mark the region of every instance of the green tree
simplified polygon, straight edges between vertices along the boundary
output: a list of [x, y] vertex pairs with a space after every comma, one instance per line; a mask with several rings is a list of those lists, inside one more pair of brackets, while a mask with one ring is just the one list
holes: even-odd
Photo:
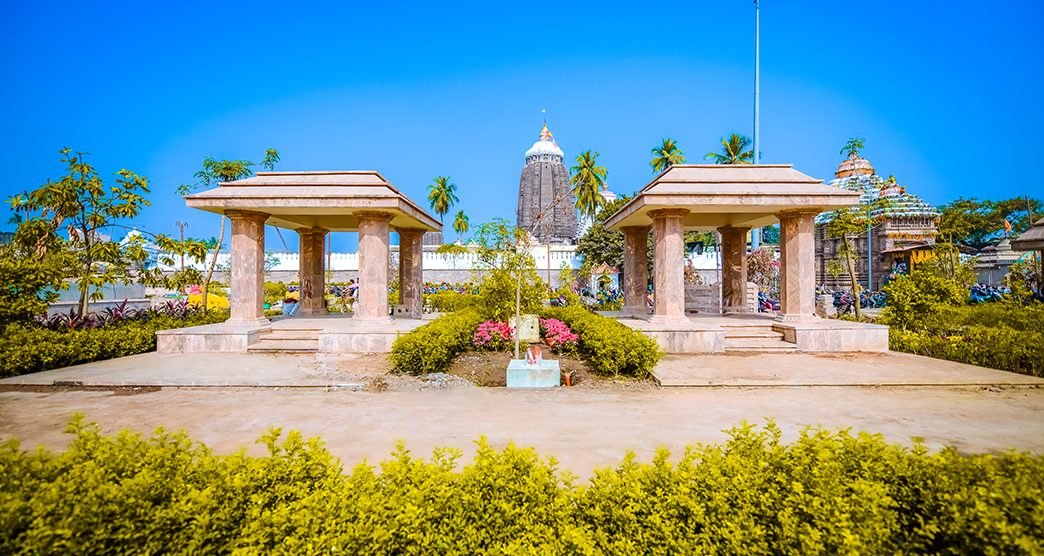
[[456, 192], [457, 186], [449, 181], [451, 179], [447, 176], [440, 176], [435, 178], [434, 182], [428, 185], [428, 200], [432, 210], [438, 214], [440, 219], [440, 224], [443, 221], [443, 217], [450, 209], [455, 204], [459, 201]]
[[[65, 148], [60, 151], [63, 163], [67, 165], [67, 174], [56, 181], [48, 180], [45, 184], [26, 195], [19, 195], [11, 200], [12, 208], [23, 211], [27, 216], [17, 229], [18, 242], [24, 246], [32, 245], [36, 255], [42, 257], [50, 250], [67, 248], [74, 257], [62, 259], [69, 265], [67, 275], [74, 278], [79, 290], [79, 309], [82, 315], [87, 313], [89, 300], [103, 297], [102, 287], [109, 284], [131, 281], [131, 272], [143, 263], [148, 256], [140, 239], [121, 244], [108, 238], [103, 232], [117, 226], [118, 220], [136, 217], [142, 208], [150, 204], [144, 196], [149, 192], [148, 179], [123, 168], [117, 173], [114, 185], [106, 185], [93, 166], [86, 162], [84, 153]], [[64, 242], [56, 240], [61, 229], [66, 229], [70, 238]]]
[[597, 164], [598, 151], [593, 153], [588, 149], [576, 157], [577, 164], [571, 168], [571, 181], [576, 201], [576, 207], [582, 215], [594, 217], [605, 203], [605, 199], [602, 195], [607, 175], [607, 169]]
[[673, 139], [669, 138], [664, 138], [660, 145], [656, 146], [651, 149], [651, 153], [653, 157], [650, 163], [654, 172], [660, 172], [674, 165], [683, 164], [685, 160], [684, 154]]
[[840, 153], [850, 156], [854, 154], [858, 156], [861, 151], [865, 148], [865, 138], [853, 137], [854, 138], [849, 138], [845, 145], [841, 149]]
[[631, 198], [625, 195], [611, 202], [607, 203], [595, 217], [591, 226], [583, 236], [578, 240], [576, 252], [583, 258], [584, 274], [589, 273], [591, 269], [603, 264], [611, 267], [622, 268], [623, 262], [623, 236], [622, 232], [609, 230], [604, 227], [604, 222]]
[[[183, 196], [198, 190], [208, 188], [221, 183], [234, 181], [247, 178], [253, 175], [253, 168], [256, 164], [247, 160], [217, 160], [211, 157], [205, 157], [201, 171], [197, 171], [194, 175], [197, 181], [194, 185], [181, 184], [177, 189], [178, 194]], [[221, 215], [219, 234], [212, 246], [212, 257], [203, 280], [202, 307], [207, 307], [210, 286], [217, 263], [218, 256], [223, 244], [227, 219]], [[265, 152], [264, 157], [260, 165], [270, 172], [280, 160], [280, 156], [277, 150], [269, 148]]]
[[[203, 283], [203, 275], [196, 267], [205, 261], [208, 250], [208, 246], [203, 241], [194, 239], [175, 239], [166, 235], [157, 235], [154, 239], [155, 243], [159, 250], [157, 261], [162, 265], [177, 269], [168, 274], [161, 271], [158, 267], [141, 273], [140, 278], [142, 282], [155, 287], [162, 287], [183, 292], [189, 286]], [[187, 265], [180, 264], [183, 259], [188, 259], [191, 264]]]
[[469, 231], [469, 219], [462, 210], [457, 213], [453, 223], [453, 228], [458, 234], [458, 240], [462, 240], [462, 235]]
[[[530, 252], [529, 236], [525, 231], [512, 225], [504, 219], [495, 219], [478, 227], [474, 236], [477, 269], [486, 270], [479, 288], [483, 311], [486, 317], [498, 321], [508, 321], [513, 314], [516, 318], [521, 314], [539, 310], [547, 289], [537, 274], [534, 260]], [[516, 357], [518, 357], [518, 346], [516, 341]]]
[[748, 164], [752, 163], [753, 157], [753, 151], [748, 149], [751, 144], [751, 140], [747, 137], [734, 132], [727, 138], [721, 138], [722, 151], [720, 153], [710, 152], [705, 155], [705, 159], [714, 160], [716, 164], [732, 165], [739, 164]]
[[856, 319], [861, 318], [861, 310], [859, 296], [860, 289], [855, 270], [855, 259], [859, 254], [854, 245], [854, 239], [861, 235], [865, 235], [868, 229], [881, 221], [880, 212], [886, 205], [886, 201], [876, 201], [872, 203], [862, 204], [837, 210], [831, 213], [826, 228], [826, 233], [828, 237], [841, 239], [841, 244], [836, 254], [836, 259], [830, 263], [836, 269], [840, 264], [849, 277]]
[[65, 278], [69, 264], [70, 252], [62, 250], [51, 251], [42, 257], [36, 257], [31, 249], [26, 249], [16, 241], [5, 245], [0, 245], [0, 282], [4, 287], [0, 288], [0, 332], [8, 323], [24, 321], [46, 313], [48, 305], [58, 298], [58, 292], [66, 287]]

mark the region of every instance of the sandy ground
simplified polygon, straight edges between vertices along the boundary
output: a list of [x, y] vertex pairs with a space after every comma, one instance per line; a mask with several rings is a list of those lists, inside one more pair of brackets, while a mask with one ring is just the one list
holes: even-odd
[[404, 388], [402, 383], [385, 391], [357, 391], [333, 388], [152, 388], [113, 390], [0, 391], [0, 437], [21, 439], [25, 448], [39, 444], [59, 450], [70, 440], [62, 431], [73, 412], [81, 412], [108, 431], [130, 429], [147, 432], [156, 428], [183, 429], [218, 452], [228, 453], [246, 445], [251, 453], [262, 453], [254, 441], [270, 425], [299, 430], [308, 436], [322, 436], [330, 450], [346, 464], [384, 459], [401, 438], [416, 455], [428, 455], [434, 446], [457, 446], [469, 454], [472, 441], [484, 435], [499, 447], [509, 442], [536, 447], [541, 454], [557, 458], [565, 468], [586, 476], [593, 468], [616, 465], [629, 448], [646, 460], [661, 445], [677, 453], [687, 444], [724, 441], [724, 430], [745, 420], [759, 422], [773, 417], [791, 440], [803, 426], [816, 425], [881, 433], [891, 441], [910, 443], [917, 437], [936, 448], [949, 444], [965, 452], [1001, 451], [1012, 448], [1044, 453], [1044, 389], [1029, 387], [906, 387], [828, 386], [810, 387], [665, 389], [647, 388], [516, 391], [449, 384], [442, 388]]

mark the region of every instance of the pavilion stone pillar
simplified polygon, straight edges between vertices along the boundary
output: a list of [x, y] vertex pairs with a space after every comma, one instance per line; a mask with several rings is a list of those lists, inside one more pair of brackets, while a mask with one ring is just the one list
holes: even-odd
[[420, 319], [423, 313], [422, 291], [423, 269], [422, 237], [425, 230], [410, 228], [397, 229], [399, 237], [399, 303], [405, 307], [407, 316]]
[[263, 311], [264, 293], [263, 289], [264, 277], [264, 225], [269, 215], [259, 212], [235, 210], [229, 210], [225, 214], [231, 220], [231, 266], [230, 301], [230, 318], [225, 322], [235, 326], [254, 326], [270, 324]]
[[684, 309], [684, 230], [683, 219], [689, 212], [685, 209], [661, 209], [648, 212], [649, 217], [653, 219], [654, 255], [654, 313], [649, 322], [664, 324], [679, 324], [688, 322]]
[[363, 211], [355, 214], [359, 222], [359, 297], [355, 307], [354, 318], [373, 321], [390, 321], [388, 303], [389, 230], [389, 223], [392, 218], [392, 214], [376, 211]]
[[624, 235], [623, 266], [624, 273], [623, 280], [624, 305], [620, 316], [640, 318], [644, 319], [648, 318], [648, 308], [646, 303], [648, 279], [648, 239], [649, 227], [641, 226], [630, 226], [621, 228]]
[[815, 260], [814, 219], [819, 212], [814, 210], [785, 211], [777, 215], [780, 221], [781, 285], [780, 316], [776, 319], [785, 322], [811, 320], [815, 319]]
[[750, 311], [747, 302], [747, 270], [746, 237], [750, 227], [738, 227], [726, 226], [717, 229], [721, 235], [722, 251], [722, 281], [721, 288], [723, 313], [745, 313]]
[[300, 279], [300, 306], [297, 314], [303, 316], [326, 315], [325, 301], [324, 250], [327, 230], [320, 228], [300, 228], [298, 232], [300, 239], [300, 265], [299, 269]]

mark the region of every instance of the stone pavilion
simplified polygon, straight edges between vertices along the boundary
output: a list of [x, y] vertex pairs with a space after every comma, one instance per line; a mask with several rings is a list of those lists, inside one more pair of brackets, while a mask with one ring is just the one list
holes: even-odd
[[[388, 351], [397, 333], [420, 326], [422, 314], [422, 234], [442, 230], [439, 222], [375, 171], [322, 171], [314, 172], [266, 172], [185, 197], [187, 206], [223, 215], [231, 221], [231, 249], [230, 318], [224, 323], [158, 332], [158, 351], [167, 352], [272, 350], [276, 351]], [[272, 322], [263, 313], [264, 243], [266, 225], [293, 230], [300, 236], [300, 307], [295, 317]], [[357, 232], [359, 236], [359, 292], [353, 316], [327, 315], [324, 301], [326, 290], [323, 248], [327, 234], [334, 232]], [[400, 302], [393, 320], [388, 302], [390, 231], [399, 236], [399, 264]]]
[[[607, 228], [624, 232], [624, 302], [621, 321], [652, 336], [667, 353], [723, 352], [728, 350], [887, 351], [887, 327], [844, 321], [821, 319], [815, 315], [815, 219], [820, 213], [858, 204], [859, 192], [829, 186], [794, 169], [791, 165], [677, 165], [665, 170], [605, 222]], [[714, 230], [722, 234], [722, 311], [691, 316], [685, 312], [684, 233], [688, 230]], [[746, 235], [752, 228], [770, 225], [780, 222], [781, 280], [781, 313], [775, 317], [749, 313]], [[654, 306], [650, 315], [646, 304], [647, 272], [646, 247], [649, 232], [653, 234], [654, 254], [653, 266]]]

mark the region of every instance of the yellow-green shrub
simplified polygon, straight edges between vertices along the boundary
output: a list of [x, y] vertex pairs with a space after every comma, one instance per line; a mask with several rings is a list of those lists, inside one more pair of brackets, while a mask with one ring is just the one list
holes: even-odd
[[676, 462], [662, 449], [649, 464], [629, 456], [616, 468], [599, 470], [582, 485], [531, 450], [511, 446], [499, 451], [480, 439], [474, 460], [461, 466], [459, 450], [438, 448], [430, 459], [416, 459], [402, 446], [378, 467], [362, 464], [345, 473], [320, 442], [273, 431], [263, 437], [269, 456], [215, 455], [182, 433], [100, 435], [97, 426], [73, 422], [74, 442], [67, 452], [21, 451], [14, 440], [0, 446], [0, 554], [262, 553], [267, 554], [708, 554], [888, 554], [899, 553], [1036, 554], [1044, 549], [1044, 456], [1017, 453], [965, 456], [950, 448], [931, 454], [922, 446], [909, 449], [886, 443], [880, 436], [806, 429], [794, 444], [783, 444], [777, 427], [735, 427], [727, 444], [690, 447]]
[[1036, 376], [1044, 376], [1044, 333], [1017, 330], [1006, 326], [992, 327], [973, 325], [964, 327], [957, 331], [949, 332], [903, 330], [898, 328], [891, 328], [889, 332], [889, 348], [893, 350]]
[[11, 324], [5, 327], [0, 337], [0, 377], [14, 376], [95, 361], [109, 359], [153, 351], [156, 347], [156, 331], [219, 322], [228, 319], [227, 312], [210, 311], [198, 313], [182, 319], [166, 316], [159, 316], [144, 320], [131, 320], [96, 328], [49, 330], [36, 325]]
[[480, 298], [474, 294], [466, 294], [451, 290], [446, 290], [422, 294], [425, 306], [436, 312], [447, 313], [470, 307], [476, 306]]
[[620, 374], [643, 378], [651, 373], [662, 354], [656, 342], [638, 331], [632, 329], [614, 319], [597, 314], [578, 306], [563, 307], [543, 309], [541, 315], [546, 318], [554, 318], [565, 322], [573, 333], [579, 334], [579, 350], [595, 372], [602, 374]]
[[472, 335], [482, 319], [477, 311], [470, 309], [464, 309], [438, 318], [407, 333], [398, 337], [393, 343], [390, 356], [393, 371], [416, 375], [444, 371], [458, 353], [465, 351], [470, 347]]

